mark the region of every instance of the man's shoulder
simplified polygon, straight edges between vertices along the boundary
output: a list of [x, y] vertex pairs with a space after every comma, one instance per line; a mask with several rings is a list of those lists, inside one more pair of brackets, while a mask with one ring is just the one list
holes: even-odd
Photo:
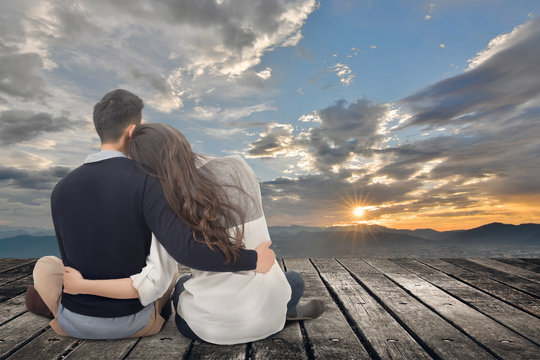
[[87, 180], [96, 180], [100, 178], [110, 178], [111, 174], [117, 175], [117, 177], [124, 177], [130, 179], [130, 183], [135, 184], [137, 183], [136, 179], [145, 180], [151, 174], [150, 170], [141, 166], [131, 159], [123, 157], [118, 157], [99, 161], [87, 163], [85, 163], [74, 169], [62, 178], [54, 187], [53, 192], [61, 187], [65, 184], [70, 184], [89, 181]]

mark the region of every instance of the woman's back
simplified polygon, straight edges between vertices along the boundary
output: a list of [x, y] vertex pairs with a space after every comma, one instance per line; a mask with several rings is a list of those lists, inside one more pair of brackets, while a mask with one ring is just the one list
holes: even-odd
[[[264, 338], [281, 330], [284, 324], [287, 310], [286, 306], [291, 296], [291, 289], [283, 273], [276, 262], [268, 274], [257, 274], [253, 271], [230, 273], [207, 272], [192, 270], [193, 277], [184, 284], [185, 290], [180, 296], [177, 311], [199, 337], [209, 342], [220, 344], [229, 344], [253, 341]], [[222, 158], [211, 158], [203, 157], [199, 159], [198, 170], [211, 177], [224, 188], [229, 202], [240, 207], [245, 213], [245, 219], [237, 218], [236, 230], [241, 231], [244, 223], [244, 244], [246, 248], [253, 249], [261, 243], [270, 239], [263, 211], [259, 184], [254, 173], [246, 162], [239, 155]], [[236, 229], [230, 228], [231, 233]]]

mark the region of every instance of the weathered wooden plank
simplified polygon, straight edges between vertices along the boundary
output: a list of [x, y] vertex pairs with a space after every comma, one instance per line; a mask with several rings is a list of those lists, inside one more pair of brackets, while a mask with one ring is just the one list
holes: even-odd
[[346, 268], [395, 316], [414, 334], [416, 339], [420, 341], [438, 357], [442, 359], [461, 359], [465, 353], [470, 359], [493, 359], [494, 357], [450, 324], [444, 319], [395, 284], [383, 274], [360, 259], [337, 259]]
[[227, 346], [217, 345], [199, 341], [194, 341], [189, 358], [195, 360], [219, 360], [223, 359], [240, 360], [244, 360], [246, 357], [246, 344], [228, 345]]
[[535, 282], [494, 269], [481, 265], [465, 259], [445, 258], [443, 260], [455, 265], [462, 267], [465, 269], [475, 272], [481, 275], [495, 280], [527, 293], [538, 298], [540, 295], [540, 288]]
[[439, 259], [431, 259], [423, 258], [418, 261], [442, 271], [447, 274], [455, 278], [513, 305], [535, 316], [540, 316], [540, 304], [536, 298], [506, 285], [491, 279]]
[[50, 319], [37, 315], [29, 313], [26, 313], [8, 322], [0, 327], [0, 358], [2, 359], [6, 357], [30, 340], [38, 335], [47, 328]]
[[540, 284], [540, 274], [527, 270], [497, 261], [496, 260], [488, 259], [471, 258], [466, 260], [474, 262], [483, 266], [495, 269], [499, 271], [503, 272], [530, 280]]
[[29, 263], [22, 265], [0, 273], [0, 286], [2, 286], [9, 283], [27, 276], [32, 274], [34, 266], [34, 263]]
[[34, 360], [38, 358], [43, 359], [58, 359], [71, 348], [77, 344], [80, 340], [68, 337], [59, 336], [50, 328], [13, 354], [7, 359], [28, 360]]
[[303, 341], [299, 322], [295, 321], [286, 323], [284, 329], [272, 337], [251, 343], [251, 347], [250, 358], [257, 360], [290, 359], [291, 360], [304, 360], [308, 358]]
[[540, 319], [537, 318], [468, 285], [447, 275], [413, 259], [392, 259], [391, 261], [414, 273], [474, 308], [510, 328], [538, 345], [540, 344]]
[[287, 271], [296, 271], [303, 277], [305, 284], [305, 291], [301, 301], [305, 301], [316, 299], [322, 300], [325, 306], [325, 311], [320, 318], [314, 320], [302, 322], [311, 344], [314, 356], [318, 359], [370, 359], [370, 357], [365, 349], [348, 324], [346, 319], [332, 299], [330, 295], [315, 269], [308, 259], [284, 259], [285, 264]]
[[533, 263], [539, 265], [540, 265], [540, 258], [521, 258], [521, 260], [522, 260]]
[[365, 259], [368, 263], [382, 272], [450, 322], [471, 336], [499, 357], [511, 359], [531, 359], [538, 355], [540, 350], [538, 346], [476, 310], [446, 293], [423, 279], [386, 259]]
[[25, 294], [21, 294], [10, 299], [4, 302], [0, 303], [0, 325], [1, 325], [15, 317], [25, 312], [26, 311], [25, 298]]
[[312, 260], [323, 279], [336, 295], [348, 314], [371, 347], [381, 359], [432, 359], [425, 351], [395, 319], [372, 297], [362, 288], [342, 266], [333, 259], [327, 258]]
[[2, 273], [4, 272], [15, 268], [21, 266], [31, 263], [35, 263], [38, 259], [26, 258], [1, 258], [0, 261], [0, 278], [2, 277]]
[[130, 350], [139, 340], [139, 338], [128, 338], [130, 339], [107, 340], [83, 340], [74, 350], [67, 354], [63, 359], [76, 360], [80, 359], [84, 360], [97, 359], [123, 359]]
[[25, 293], [29, 285], [33, 285], [33, 279], [32, 275], [29, 275], [9, 283], [3, 286], [0, 286], [0, 303], [4, 301], [12, 298], [20, 294]]
[[519, 259], [513, 258], [494, 258], [494, 260], [495, 260], [509, 264], [527, 270], [532, 271], [536, 273], [540, 273], [540, 265], [539, 265]]
[[157, 359], [162, 360], [171, 359], [182, 359], [183, 357], [188, 351], [191, 345], [192, 341], [186, 338], [179, 333], [174, 322], [174, 313], [164, 325], [161, 331], [157, 334], [152, 336], [141, 338], [129, 355], [126, 359], [135, 359], [140, 360], [145, 359], [152, 360]]

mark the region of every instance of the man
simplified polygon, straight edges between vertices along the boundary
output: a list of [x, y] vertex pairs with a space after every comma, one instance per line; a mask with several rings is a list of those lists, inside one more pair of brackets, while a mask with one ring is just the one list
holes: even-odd
[[51, 208], [54, 225], [62, 260], [55, 257], [44, 257], [37, 261], [34, 271], [34, 286], [29, 287], [26, 298], [29, 311], [53, 317], [50, 325], [58, 334], [90, 339], [106, 339], [147, 336], [157, 333], [161, 328], [170, 311], [169, 301], [174, 282], [160, 299], [144, 308], [138, 299], [114, 299], [91, 295], [72, 295], [62, 292], [62, 280], [65, 266], [77, 268], [86, 279], [112, 279], [125, 278], [143, 269], [150, 248], [152, 233], [175, 260], [194, 269], [218, 272], [252, 270], [262, 273], [268, 272], [275, 261], [275, 255], [266, 242], [254, 250], [241, 250], [238, 262], [225, 265], [225, 255], [219, 251], [210, 250], [206, 244], [195, 241], [189, 228], [183, 224], [168, 205], [158, 179], [126, 157], [127, 149], [132, 132], [142, 121], [143, 102], [139, 97], [121, 88], [107, 94], [95, 105], [93, 117], [95, 127], [102, 143], [101, 152], [89, 155], [84, 164], [67, 175], [55, 186], [51, 198]]

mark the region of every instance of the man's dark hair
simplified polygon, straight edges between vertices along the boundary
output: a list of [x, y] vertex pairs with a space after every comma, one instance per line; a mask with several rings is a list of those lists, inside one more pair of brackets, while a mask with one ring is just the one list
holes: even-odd
[[136, 95], [126, 90], [118, 89], [108, 93], [94, 106], [93, 117], [94, 125], [102, 143], [109, 142], [114, 142], [120, 139], [121, 135], [128, 125], [133, 124], [140, 125], [142, 118], [143, 101]]

